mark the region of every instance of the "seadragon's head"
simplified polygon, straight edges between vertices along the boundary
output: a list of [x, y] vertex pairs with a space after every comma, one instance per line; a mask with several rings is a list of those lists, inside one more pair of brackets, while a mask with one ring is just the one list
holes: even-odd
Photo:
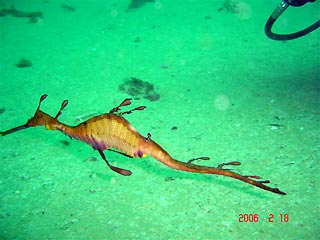
[[25, 124], [21, 125], [0, 133], [1, 137], [15, 132], [21, 130], [31, 127], [42, 126], [44, 126], [49, 130], [55, 129], [55, 126], [61, 124], [58, 120], [58, 118], [61, 114], [63, 109], [67, 106], [68, 102], [68, 100], [64, 100], [61, 105], [60, 109], [56, 115], [57, 116], [53, 117], [46, 113], [41, 110], [40, 109], [41, 103], [46, 99], [48, 95], [44, 93], [40, 98], [38, 106], [35, 113], [33, 117], [28, 120]]

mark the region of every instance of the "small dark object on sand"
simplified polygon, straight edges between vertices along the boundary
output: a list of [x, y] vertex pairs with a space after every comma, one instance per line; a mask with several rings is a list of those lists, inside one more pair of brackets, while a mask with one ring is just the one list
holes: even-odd
[[230, 0], [225, 0], [222, 4], [222, 6], [218, 9], [216, 10], [219, 11], [226, 10], [227, 12], [236, 13], [238, 12], [238, 3], [234, 2]]
[[66, 146], [69, 146], [70, 144], [70, 142], [65, 140], [60, 140], [60, 142]]
[[131, 0], [131, 1], [128, 7], [128, 11], [130, 9], [140, 8], [141, 7], [146, 3], [150, 2], [154, 2], [154, 0]]
[[119, 85], [119, 90], [129, 95], [134, 97], [136, 99], [144, 98], [149, 100], [152, 101], [157, 101], [160, 97], [160, 95], [154, 90], [154, 86], [151, 83], [143, 81], [137, 78], [133, 77], [130, 78], [125, 80], [124, 84]]
[[14, 17], [21, 18], [29, 18], [29, 23], [37, 23], [39, 19], [39, 18], [43, 19], [43, 15], [42, 12], [39, 11], [35, 12], [25, 12], [15, 9], [15, 8], [13, 5], [11, 8], [5, 9], [7, 8], [2, 8], [0, 11], [0, 17], [4, 17], [5, 16], [10, 15]]
[[62, 4], [61, 7], [64, 11], [69, 12], [75, 12], [76, 10], [77, 9], [69, 5], [63, 4]]
[[30, 60], [23, 58], [21, 58], [19, 62], [16, 64], [15, 65], [16, 67], [21, 68], [25, 68], [30, 67], [32, 66], [32, 62]]
[[5, 108], [3, 107], [1, 108], [0, 109], [0, 114], [3, 114], [5, 112]]

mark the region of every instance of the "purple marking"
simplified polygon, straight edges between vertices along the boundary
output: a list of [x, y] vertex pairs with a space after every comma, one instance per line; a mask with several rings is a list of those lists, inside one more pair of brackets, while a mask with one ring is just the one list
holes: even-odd
[[105, 148], [104, 144], [102, 144], [94, 138], [92, 137], [90, 140], [92, 147], [97, 150], [104, 150]]
[[140, 158], [142, 158], [143, 154], [144, 153], [140, 150], [139, 150], [134, 154]]

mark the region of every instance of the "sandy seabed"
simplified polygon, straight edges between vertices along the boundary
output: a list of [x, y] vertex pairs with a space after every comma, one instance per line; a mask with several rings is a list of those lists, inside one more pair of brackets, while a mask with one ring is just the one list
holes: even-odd
[[[41, 95], [47, 93], [48, 97], [41, 106], [43, 111], [55, 116], [64, 98], [70, 102], [59, 119], [73, 126], [90, 116], [107, 112], [126, 98], [133, 97], [133, 106], [147, 105], [146, 109], [125, 117], [145, 137], [150, 131], [153, 140], [157, 142], [174, 157], [182, 161], [201, 156], [210, 156], [211, 160], [204, 163], [212, 166], [231, 161], [240, 161], [243, 165], [234, 167], [234, 171], [247, 175], [257, 175], [270, 180], [270, 185], [286, 192], [285, 196], [274, 194], [233, 179], [220, 176], [195, 174], [176, 171], [151, 158], [131, 159], [106, 150], [106, 156], [112, 164], [133, 171], [131, 177], [124, 177], [109, 170], [96, 151], [80, 141], [70, 139], [58, 132], [46, 131], [42, 128], [30, 129], [0, 138], [0, 239], [170, 239], [174, 240], [199, 239], [317, 239], [319, 228], [320, 88], [320, 30], [299, 39], [290, 41], [272, 41], [264, 35], [264, 24], [279, 1], [238, 1], [238, 11], [217, 10], [221, 7], [221, 0], [202, 1], [160, 0], [128, 11], [129, 0], [100, 1], [50, 1], [3, 1], [0, 7], [10, 9], [12, 5], [18, 10], [29, 12], [41, 11], [44, 16], [31, 23], [28, 17], [19, 18], [8, 15], [0, 18], [0, 131], [23, 124], [33, 115]], [[317, 20], [320, 4], [316, 2], [300, 8], [290, 9], [279, 19], [274, 31], [294, 32]], [[118, 88], [129, 78], [137, 78], [152, 85], [160, 98], [153, 101], [140, 95], [132, 96]], [[31, 61], [32, 67], [19, 68], [15, 65], [23, 58]]]

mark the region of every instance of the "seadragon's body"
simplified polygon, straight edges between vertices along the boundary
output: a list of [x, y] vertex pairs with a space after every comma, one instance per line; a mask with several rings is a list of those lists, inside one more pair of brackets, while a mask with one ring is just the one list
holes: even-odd
[[126, 112], [117, 113], [122, 106], [131, 105], [131, 99], [126, 99], [118, 106], [112, 109], [108, 113], [93, 117], [75, 126], [70, 126], [59, 121], [58, 118], [68, 103], [66, 99], [62, 104], [58, 113], [53, 117], [40, 110], [41, 103], [47, 96], [45, 93], [41, 98], [37, 109], [33, 117], [25, 124], [11, 129], [4, 132], [0, 132], [2, 136], [24, 129], [31, 127], [44, 126], [49, 130], [58, 130], [70, 137], [85, 142], [99, 152], [101, 156], [108, 166], [114, 171], [120, 174], [127, 176], [131, 175], [131, 171], [114, 166], [109, 163], [106, 158], [103, 151], [115, 149], [119, 150], [123, 155], [140, 158], [144, 156], [148, 155], [156, 159], [171, 168], [178, 170], [197, 173], [216, 174], [234, 178], [265, 190], [278, 194], [286, 195], [277, 188], [272, 188], [266, 185], [270, 181], [261, 179], [259, 176], [249, 176], [241, 175], [227, 169], [223, 169], [224, 166], [231, 165], [235, 166], [241, 163], [236, 161], [221, 164], [216, 167], [210, 167], [193, 164], [195, 160], [209, 160], [208, 157], [195, 158], [185, 162], [179, 161], [175, 159], [159, 145], [151, 139], [151, 134], [148, 134], [146, 138], [139, 134], [123, 116], [125, 114], [129, 114], [137, 110], [143, 110], [145, 106], [138, 107]]

